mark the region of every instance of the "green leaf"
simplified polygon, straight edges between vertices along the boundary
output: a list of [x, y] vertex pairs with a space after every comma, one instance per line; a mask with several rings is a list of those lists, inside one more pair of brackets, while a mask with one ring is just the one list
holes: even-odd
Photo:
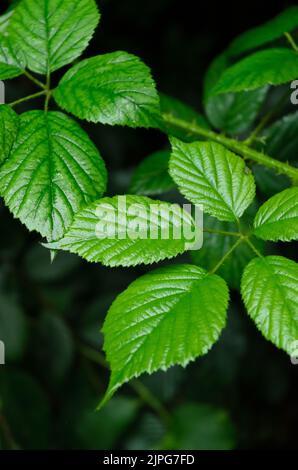
[[259, 144], [259, 149], [264, 151], [268, 155], [282, 161], [293, 161], [298, 160], [297, 150], [298, 146], [298, 111], [297, 111], [285, 116], [264, 130], [261, 137], [263, 144]]
[[215, 58], [208, 69], [204, 81], [204, 106], [206, 114], [210, 122], [214, 127], [224, 131], [229, 134], [237, 134], [245, 132], [250, 128], [256, 117], [267, 95], [268, 87], [264, 87], [251, 91], [245, 91], [237, 93], [230, 93], [214, 96], [209, 96], [210, 92], [229, 65], [228, 59], [225, 52]]
[[9, 106], [5, 105], [0, 105], [0, 166], [9, 155], [12, 146], [15, 141], [17, 135], [18, 129], [18, 116]]
[[64, 76], [54, 92], [54, 97], [59, 106], [78, 117], [90, 121], [113, 125], [126, 125], [132, 127], [155, 127], [160, 117], [159, 98], [149, 68], [136, 56], [123, 52], [114, 52], [84, 60], [71, 68]]
[[[298, 142], [298, 111], [285, 116], [264, 130], [261, 136], [260, 142], [257, 146], [258, 150], [263, 152], [272, 157], [282, 161], [291, 161], [294, 165], [297, 164], [298, 158], [297, 154]], [[253, 165], [252, 169], [255, 177], [258, 189], [268, 197], [270, 197], [279, 192], [291, 186], [291, 181], [287, 176], [280, 174], [277, 175], [275, 171], [260, 165]]]
[[253, 172], [258, 190], [268, 197], [270, 197], [279, 192], [291, 186], [291, 181], [289, 177], [285, 175], [281, 174], [277, 174], [275, 170], [257, 164], [252, 166], [252, 172]]
[[203, 90], [204, 102], [208, 99], [211, 91], [220, 77], [230, 64], [229, 60], [225, 52], [215, 57], [209, 66], [206, 73], [204, 77]]
[[99, 21], [99, 15], [95, 0], [62, 0], [23, 0], [15, 9], [10, 21], [9, 30], [15, 48], [19, 48], [24, 52], [26, 59], [28, 68], [36, 73], [45, 74], [58, 69], [79, 57], [88, 44]]
[[268, 90], [267, 86], [250, 91], [245, 91], [237, 93], [229, 93], [209, 98], [205, 104], [205, 110], [209, 120], [214, 127], [223, 131], [228, 134], [234, 135], [242, 133], [248, 130], [252, 125], [255, 120], [264, 101]]
[[[164, 370], [176, 364], [186, 366], [189, 362], [206, 353], [218, 338], [225, 325], [229, 294], [225, 283], [218, 275], [210, 275], [202, 269], [191, 265], [175, 265], [162, 268], [149, 273], [137, 279], [114, 301], [108, 313], [103, 327], [104, 337], [104, 347], [112, 372], [109, 387], [101, 405], [108, 401], [118, 388], [133, 377], [137, 377], [145, 372], [152, 373], [160, 369]], [[210, 302], [210, 292], [212, 292], [212, 302]]]
[[144, 159], [137, 168], [133, 176], [129, 191], [133, 194], [154, 195], [164, 193], [176, 187], [168, 172], [168, 168], [170, 156], [170, 151], [158, 151]]
[[[188, 249], [189, 244], [195, 241], [193, 221], [190, 215], [176, 204], [172, 204], [155, 200], [142, 196], [115, 196], [111, 198], [104, 198], [91, 204], [76, 215], [72, 225], [61, 240], [44, 245], [51, 249], [61, 249], [76, 253], [91, 262], [100, 262], [107, 266], [134, 266], [142, 263], [147, 264], [174, 257]], [[191, 230], [193, 239], [187, 241], [184, 229]]]
[[293, 50], [286, 48], [277, 48], [257, 52], [241, 60], [227, 69], [222, 75], [212, 90], [212, 95], [216, 95], [222, 93], [246, 91], [258, 88], [268, 84], [273, 85], [279, 85], [288, 82], [297, 78], [298, 74], [298, 54]]
[[227, 51], [229, 55], [238, 55], [268, 43], [283, 36], [285, 32], [290, 32], [296, 28], [298, 28], [298, 6], [292, 6], [282, 12], [276, 17], [262, 25], [245, 32], [233, 40]]
[[18, 136], [9, 156], [0, 171], [0, 193], [4, 198], [6, 204], [14, 215], [20, 219], [30, 230], [36, 230], [49, 239], [56, 239], [62, 236], [64, 232], [70, 225], [75, 214], [85, 205], [101, 196], [106, 186], [106, 172], [104, 163], [95, 147], [85, 132], [71, 119], [62, 113], [56, 112], [30, 111], [20, 116], [20, 126]]
[[[208, 129], [209, 127], [208, 123], [203, 115], [199, 113], [192, 108], [179, 100], [170, 96], [160, 93], [160, 102], [161, 110], [162, 114], [167, 114], [187, 122], [190, 124], [197, 125], [204, 128]], [[163, 126], [166, 133], [183, 141], [191, 142], [197, 139], [197, 136], [195, 136], [190, 132], [181, 129], [172, 124], [164, 123]]]
[[275, 195], [263, 204], [256, 215], [254, 222], [254, 234], [260, 238], [265, 240], [276, 241], [280, 240], [285, 241], [298, 240], [298, 187], [294, 187], [285, 190]]
[[[215, 231], [221, 231], [238, 232], [239, 228], [237, 224], [232, 222], [226, 222], [220, 221], [213, 217], [204, 214], [204, 239], [202, 248], [190, 252], [192, 260], [196, 265], [200, 266], [209, 271], [212, 270], [223, 257], [232, 247], [238, 239], [236, 236], [227, 236], [216, 233], [208, 233], [208, 230]], [[243, 241], [220, 267], [217, 272], [232, 288], [239, 289], [241, 276], [245, 267], [248, 263], [255, 255], [249, 245]], [[260, 240], [253, 238], [253, 242], [259, 251], [262, 251], [264, 243]], [[249, 226], [243, 223], [242, 232], [246, 234], [249, 230]]]
[[0, 32], [1, 34], [5, 32], [7, 32], [6, 31], [8, 27], [11, 16], [13, 12], [14, 11], [7, 11], [6, 13], [0, 16]]
[[21, 50], [13, 45], [13, 41], [10, 36], [0, 33], [0, 79], [3, 80], [14, 78], [22, 74], [26, 66], [25, 58]]
[[234, 221], [240, 217], [253, 200], [255, 195], [255, 186], [254, 179], [250, 172], [246, 167], [242, 159], [231, 152], [221, 145], [213, 142], [206, 142], [184, 143], [176, 139], [172, 139], [172, 153], [170, 161], [169, 172], [182, 194], [194, 204], [202, 204], [204, 212], [214, 216], [223, 221]]
[[190, 403], [179, 406], [174, 410], [170, 429], [164, 443], [163, 448], [172, 449], [215, 450], [232, 450], [235, 446], [235, 430], [226, 411], [206, 404]]
[[241, 284], [241, 291], [244, 302], [250, 316], [264, 336], [278, 347], [284, 350], [289, 354], [292, 353], [294, 343], [297, 343], [298, 333], [298, 264], [291, 260], [280, 256], [269, 256], [264, 258], [256, 258], [249, 263], [244, 272]]

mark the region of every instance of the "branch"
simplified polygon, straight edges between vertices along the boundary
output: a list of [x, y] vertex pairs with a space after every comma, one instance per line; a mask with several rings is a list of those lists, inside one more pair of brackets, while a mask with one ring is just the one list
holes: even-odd
[[211, 130], [202, 127], [194, 123], [189, 123], [170, 114], [162, 114], [165, 123], [173, 125], [190, 133], [199, 137], [203, 137], [221, 144], [240, 155], [246, 160], [251, 160], [266, 167], [274, 170], [278, 173], [284, 174], [286, 175], [295, 182], [298, 181], [298, 168], [293, 167], [285, 162], [281, 162], [263, 153], [250, 148], [244, 143], [217, 133]]

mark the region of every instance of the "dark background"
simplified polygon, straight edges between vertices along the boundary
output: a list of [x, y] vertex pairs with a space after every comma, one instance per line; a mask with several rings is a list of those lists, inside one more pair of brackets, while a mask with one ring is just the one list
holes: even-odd
[[[191, 420], [191, 404], [206, 404], [218, 407], [230, 416], [234, 427], [234, 446], [238, 448], [276, 449], [296, 447], [298, 366], [293, 366], [287, 356], [263, 339], [245, 313], [238, 294], [234, 292], [230, 310], [228, 326], [219, 342], [206, 357], [199, 359], [185, 369], [173, 367], [169, 372], [141, 378], [147, 388], [125, 386], [102, 413], [92, 413], [107, 385], [108, 372], [96, 362], [102, 360], [95, 354], [101, 347], [100, 325], [113, 298], [147, 268], [127, 269], [112, 269], [90, 264], [68, 254], [60, 254], [54, 264], [50, 266], [48, 252], [39, 245], [39, 236], [30, 233], [0, 204], [0, 327], [10, 339], [6, 366], [0, 368], [0, 448], [137, 448], [166, 447], [171, 430], [164, 415], [163, 405], [171, 416], [178, 407], [184, 407], [185, 419], [176, 446], [189, 448], [216, 447], [217, 441], [211, 433], [206, 445], [204, 433], [221, 420], [220, 416], [213, 417], [212, 410], [203, 428], [193, 422], [185, 426], [187, 420]], [[154, 0], [98, 0], [102, 16], [97, 32], [84, 57], [117, 50], [125, 50], [141, 57], [151, 68], [159, 90], [182, 99], [201, 111], [202, 80], [208, 64], [238, 34], [269, 19], [294, 2], [268, 2], [252, 1], [234, 2]], [[126, 192], [134, 166], [150, 153], [166, 145], [166, 138], [157, 131], [127, 129], [82, 124], [100, 150], [109, 171], [109, 194]], [[35, 90], [24, 78], [19, 78], [6, 85], [8, 103]], [[290, 244], [282, 253], [292, 257], [296, 248]], [[38, 101], [18, 108], [19, 113], [38, 105]], [[153, 398], [143, 397], [149, 391], [158, 401], [157, 407]], [[3, 13], [7, 2], [0, 2]], [[55, 75], [57, 81], [65, 69]]]

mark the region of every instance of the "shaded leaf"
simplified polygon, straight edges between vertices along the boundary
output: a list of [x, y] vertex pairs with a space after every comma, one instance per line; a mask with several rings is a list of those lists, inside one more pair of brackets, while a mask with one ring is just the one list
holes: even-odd
[[5, 417], [9, 427], [18, 445], [22, 448], [35, 450], [46, 449], [49, 443], [50, 433], [50, 409], [48, 399], [44, 391], [36, 380], [28, 374], [22, 371], [12, 368], [6, 369], [0, 378], [0, 392], [2, 411]]
[[255, 120], [264, 101], [268, 90], [267, 86], [250, 91], [245, 91], [237, 93], [227, 93], [222, 95], [210, 97], [205, 104], [205, 108], [208, 118], [214, 127], [223, 131], [229, 134], [239, 134], [248, 130], [252, 125]]
[[269, 168], [265, 167], [261, 165], [252, 165], [252, 171], [256, 180], [257, 188], [260, 191], [268, 197], [270, 197], [279, 192], [291, 186], [291, 181], [286, 175], [278, 174], [273, 170]]
[[152, 154], [143, 160], [137, 168], [132, 179], [129, 192], [133, 194], [140, 194], [147, 195], [162, 194], [176, 187], [168, 172], [168, 168], [170, 156], [170, 151], [159, 151]]
[[191, 403], [187, 403], [174, 410], [173, 417], [173, 421], [169, 432], [165, 439], [165, 449], [182, 449], [205, 450], [232, 450], [235, 446], [235, 430], [226, 411], [206, 404]]
[[22, 355], [27, 337], [27, 325], [24, 313], [15, 299], [8, 295], [4, 295], [0, 294], [0, 341], [3, 341], [5, 346], [5, 361], [13, 361], [19, 359]]
[[268, 155], [282, 161], [298, 161], [297, 149], [298, 147], [298, 110], [296, 112], [286, 115], [264, 130], [262, 134], [262, 142], [265, 142], [259, 145], [260, 150], [263, 150]]

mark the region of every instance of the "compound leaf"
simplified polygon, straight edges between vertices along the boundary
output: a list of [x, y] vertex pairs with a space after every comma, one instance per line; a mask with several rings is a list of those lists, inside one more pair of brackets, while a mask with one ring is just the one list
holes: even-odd
[[182, 194], [194, 204], [202, 204], [205, 212], [223, 221], [234, 221], [240, 217], [253, 200], [255, 195], [255, 186], [254, 179], [250, 172], [246, 167], [242, 159], [219, 144], [211, 142], [204, 142], [184, 143], [176, 139], [172, 139], [172, 153], [170, 161], [169, 172]]
[[262, 205], [256, 215], [254, 222], [254, 232], [256, 236], [265, 240], [276, 241], [280, 240], [285, 241], [298, 240], [298, 190], [297, 186], [292, 188], [289, 188], [275, 195]]
[[99, 15], [96, 4], [94, 0], [49, 0], [23, 0], [16, 7], [10, 20], [8, 29], [15, 48], [19, 48], [24, 52], [28, 68], [36, 73], [45, 74], [58, 69], [79, 57], [88, 44], [99, 21]]
[[227, 51], [229, 55], [238, 55], [268, 43], [284, 35], [285, 32], [290, 32], [298, 27], [298, 6], [292, 6], [282, 12], [276, 17], [262, 25], [245, 32], [233, 40]]
[[64, 76], [54, 92], [54, 97], [59, 106], [78, 117], [90, 121], [113, 125], [126, 125], [132, 127], [155, 127], [160, 117], [159, 98], [149, 68], [136, 56], [123, 52], [114, 52], [108, 54], [96, 56], [81, 62], [72, 67]]
[[133, 176], [129, 191], [134, 194], [151, 195], [162, 194], [176, 187], [168, 172], [168, 168], [170, 156], [170, 151], [158, 151], [144, 159], [137, 168]]
[[251, 90], [268, 85], [279, 85], [288, 82], [297, 78], [298, 74], [298, 55], [295, 51], [288, 48], [276, 48], [257, 52], [241, 60], [225, 70], [211, 91], [212, 95], [216, 95], [221, 93], [236, 92]]
[[243, 275], [241, 285], [242, 296], [246, 307], [250, 316], [264, 336], [278, 347], [291, 354], [298, 337], [298, 264], [291, 260], [280, 256], [270, 256], [262, 258], [256, 258], [251, 261], [246, 268]]
[[[225, 281], [218, 276], [209, 274], [201, 268], [190, 265], [175, 265], [162, 268], [149, 273], [139, 278], [128, 287], [123, 293], [118, 296], [110, 308], [103, 327], [104, 339], [104, 348], [112, 372], [109, 387], [101, 404], [105, 403], [123, 383], [146, 372], [151, 373], [160, 369], [164, 370], [176, 364], [184, 366], [197, 357], [207, 353], [210, 348], [216, 341], [225, 325], [229, 294]], [[210, 302], [210, 292], [212, 292], [212, 302]]]
[[3, 165], [0, 171], [0, 193], [9, 209], [31, 230], [36, 230], [49, 239], [58, 239], [71, 224], [74, 214], [86, 204], [102, 195], [106, 186], [106, 171], [104, 163], [95, 147], [85, 132], [70, 118], [59, 112], [30, 111], [21, 115], [18, 136], [8, 158]]
[[151, 199], [146, 196], [115, 196], [111, 198], [104, 198], [89, 205], [76, 215], [73, 223], [62, 239], [46, 245], [50, 249], [62, 249], [78, 254], [91, 262], [100, 262], [107, 266], [134, 266], [138, 264], [150, 264], [168, 258], [174, 257], [188, 249], [189, 245], [198, 241], [196, 237], [196, 232], [191, 216], [176, 204], [172, 204]]
[[16, 138], [18, 130], [18, 116], [9, 106], [5, 105], [0, 105], [0, 166], [8, 156], [10, 152], [12, 146]]

